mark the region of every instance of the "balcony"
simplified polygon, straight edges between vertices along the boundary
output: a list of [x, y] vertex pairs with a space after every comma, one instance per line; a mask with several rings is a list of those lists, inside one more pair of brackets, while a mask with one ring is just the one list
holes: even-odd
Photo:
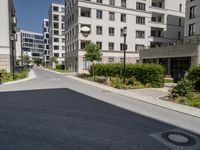
[[164, 14], [156, 13], [152, 13], [152, 17], [150, 22], [150, 26], [153, 27], [157, 28], [161, 28], [165, 29], [166, 28], [165, 19], [165, 15]]
[[165, 0], [152, 0], [152, 4], [151, 7], [162, 9], [165, 9]]
[[86, 17], [90, 18], [91, 16], [91, 9], [90, 8], [86, 8], [82, 7], [81, 9], [80, 16], [82, 17]]

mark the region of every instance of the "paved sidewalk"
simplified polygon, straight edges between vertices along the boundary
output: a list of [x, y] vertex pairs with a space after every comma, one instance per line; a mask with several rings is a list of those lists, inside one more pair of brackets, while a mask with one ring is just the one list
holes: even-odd
[[35, 72], [31, 69], [27, 78], [19, 80], [8, 82], [1, 84], [0, 83], [0, 87], [2, 85], [7, 85], [19, 83], [31, 80], [36, 78], [36, 76]]
[[52, 72], [57, 74], [66, 75], [76, 75], [76, 73], [74, 72], [63, 73], [56, 71], [44, 68], [45, 67], [40, 67], [43, 69], [47, 71]]
[[[200, 118], [200, 109], [188, 106], [178, 104], [166, 101], [159, 99], [160, 96], [165, 96], [165, 94], [168, 95], [166, 94], [168, 93], [159, 91], [158, 94], [154, 94], [155, 93], [157, 93], [154, 88], [154, 92], [150, 89], [149, 89], [148, 93], [144, 88], [142, 92], [142, 90], [136, 90], [132, 91], [126, 90], [122, 90], [111, 87], [98, 83], [86, 80], [73, 76], [66, 76], [72, 79], [77, 80], [84, 83], [100, 88], [106, 91], [108, 91], [134, 99], [148, 103], [159, 106], [165, 108], [173, 110], [179, 112], [189, 115], [194, 116]], [[152, 92], [153, 94], [151, 96], [150, 95]]]

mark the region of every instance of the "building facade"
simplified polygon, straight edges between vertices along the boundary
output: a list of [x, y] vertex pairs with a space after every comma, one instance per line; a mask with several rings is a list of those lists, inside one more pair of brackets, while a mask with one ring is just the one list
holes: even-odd
[[0, 9], [1, 26], [0, 31], [0, 69], [4, 69], [9, 72], [13, 70], [14, 69], [15, 61], [16, 50], [15, 47], [15, 41], [17, 40], [16, 35], [16, 30], [15, 32], [16, 26], [16, 18], [14, 5], [12, 0], [1, 0]]
[[176, 79], [180, 79], [184, 77], [185, 74], [191, 66], [197, 65], [200, 64], [200, 11], [200, 1], [198, 0], [187, 0], [186, 3], [186, 11], [185, 32], [184, 43], [178, 44], [174, 46], [170, 46], [159, 48], [154, 48], [146, 50], [141, 50], [140, 53], [140, 62], [143, 63], [156, 63], [161, 64], [165, 67], [166, 71], [166, 75], [167, 75], [173, 78], [177, 81]]
[[43, 35], [40, 33], [33, 32], [24, 30], [20, 30], [21, 36], [21, 45], [22, 55], [27, 55], [29, 56], [31, 60], [38, 59], [42, 61], [43, 59], [44, 44], [43, 41]]
[[[92, 42], [97, 44], [101, 48], [103, 55], [101, 63], [118, 63], [123, 62], [123, 45], [124, 41], [123, 32], [123, 28], [127, 26], [127, 63], [137, 63], [139, 59], [139, 50], [151, 47], [155, 47], [183, 40], [184, 34], [185, 1], [186, 0], [173, 1], [175, 0], [145, 0], [147, 1], [139, 0], [65, 0], [66, 14], [65, 22], [66, 30], [66, 65], [69, 70], [78, 72], [79, 73], [86, 73], [90, 63], [85, 58], [83, 49], [88, 42]], [[88, 29], [88, 34], [86, 35], [82, 29]]]
[[186, 5], [186, 16], [185, 33], [185, 42], [189, 42], [191, 43], [196, 42], [200, 42], [200, 1], [198, 0], [187, 0]]
[[15, 44], [16, 44], [16, 60], [21, 60], [23, 54], [21, 53], [23, 52], [22, 49], [22, 37], [21, 32], [19, 28], [17, 28], [16, 31], [17, 40]]
[[[57, 64], [64, 64], [65, 60], [65, 32], [64, 21], [65, 9], [63, 4], [52, 3], [49, 9], [49, 47], [50, 57], [56, 57], [57, 59]], [[52, 66], [55, 67], [55, 66], [56, 65]]]
[[45, 66], [48, 66], [49, 64], [50, 56], [49, 55], [50, 51], [49, 53], [49, 20], [48, 19], [44, 19], [43, 22], [43, 31], [44, 45], [43, 61], [43, 62]]

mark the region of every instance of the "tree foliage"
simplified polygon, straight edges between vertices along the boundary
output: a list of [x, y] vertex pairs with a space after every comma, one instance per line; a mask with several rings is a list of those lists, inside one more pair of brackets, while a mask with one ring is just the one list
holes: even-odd
[[30, 56], [28, 55], [23, 55], [22, 58], [22, 62], [26, 64], [27, 65], [31, 63]]
[[102, 58], [102, 54], [100, 49], [97, 45], [93, 43], [89, 43], [89, 45], [88, 43], [84, 49], [85, 53], [85, 55], [86, 59], [92, 62], [96, 61], [100, 61]]

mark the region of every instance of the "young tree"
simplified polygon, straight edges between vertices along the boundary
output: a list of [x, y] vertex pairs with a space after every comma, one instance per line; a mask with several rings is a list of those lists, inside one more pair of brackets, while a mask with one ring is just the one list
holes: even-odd
[[31, 63], [30, 56], [28, 55], [23, 55], [22, 58], [22, 65], [24, 62], [27, 66], [28, 65]]
[[35, 63], [38, 67], [42, 62], [42, 60], [38, 58], [34, 58], [36, 59], [33, 59], [34, 65]]
[[53, 68], [55, 68], [55, 64], [57, 63], [57, 57], [54, 56], [50, 58], [50, 62], [53, 64]]
[[[89, 45], [88, 43], [84, 49], [85, 53], [85, 55], [86, 59], [90, 61], [91, 63], [92, 61], [92, 65], [94, 65], [94, 62], [97, 61], [101, 61], [102, 57], [102, 54], [100, 49], [98, 45], [97, 47], [97, 45], [93, 43], [89, 43]], [[93, 77], [94, 79], [94, 72], [95, 74], [94, 68], [93, 66]]]

